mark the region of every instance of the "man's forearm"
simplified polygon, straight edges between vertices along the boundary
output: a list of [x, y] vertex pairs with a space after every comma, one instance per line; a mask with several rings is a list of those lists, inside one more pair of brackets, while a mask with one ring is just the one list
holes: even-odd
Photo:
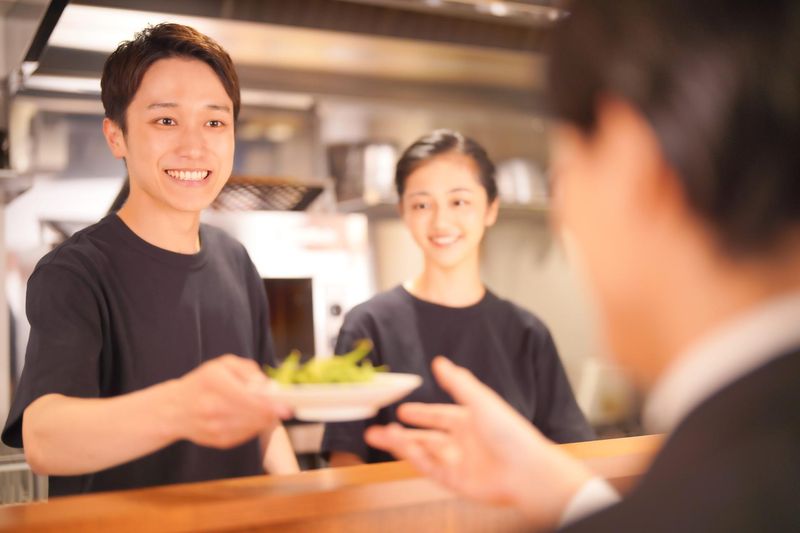
[[46, 395], [36, 400], [25, 410], [23, 418], [23, 442], [27, 461], [35, 472], [48, 475], [78, 475], [92, 472], [118, 465], [148, 454], [173, 442], [179, 438], [180, 413], [175, 397], [177, 390], [175, 381], [169, 381], [136, 392], [108, 399], [82, 399], [53, 394]]

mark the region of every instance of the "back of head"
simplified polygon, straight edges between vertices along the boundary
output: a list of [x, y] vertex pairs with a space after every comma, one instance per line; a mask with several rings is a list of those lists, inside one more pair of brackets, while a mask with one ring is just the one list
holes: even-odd
[[183, 57], [200, 60], [210, 66], [218, 76], [226, 92], [233, 104], [233, 113], [234, 119], [238, 118], [240, 103], [240, 91], [238, 77], [230, 57], [220, 45], [207, 36], [188, 26], [170, 23], [164, 23], [149, 27], [137, 34], [133, 40], [124, 42], [108, 57], [104, 66], [101, 81], [101, 95], [106, 117], [117, 123], [124, 133], [126, 129], [125, 113], [135, 95], [148, 68], [158, 60], [173, 57]]
[[731, 255], [750, 255], [768, 252], [781, 243], [784, 236], [800, 227], [800, 23], [800, 2], [789, 0], [754, 2], [750, 0], [577, 0], [568, 4], [571, 14], [554, 36], [550, 69], [551, 100], [556, 118], [592, 134], [598, 105], [605, 96], [620, 98], [634, 107], [651, 123], [666, 159], [680, 179], [688, 204], [716, 235], [721, 246]]

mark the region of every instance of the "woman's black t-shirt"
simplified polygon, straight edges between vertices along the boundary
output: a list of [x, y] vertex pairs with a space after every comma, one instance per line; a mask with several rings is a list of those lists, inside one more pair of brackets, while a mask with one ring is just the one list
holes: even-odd
[[[263, 363], [275, 364], [269, 328], [268, 306], [262, 282], [244, 247], [219, 229], [201, 224], [201, 251], [196, 254], [178, 254], [153, 246], [137, 236], [115, 215], [111, 215], [73, 236], [39, 261], [27, 285], [27, 313], [31, 328], [23, 371], [1, 439], [10, 446], [22, 447], [22, 419], [25, 408], [42, 395], [53, 393], [82, 398], [106, 398], [128, 393], [180, 376], [215, 357], [229, 352]], [[180, 441], [140, 459], [92, 474], [69, 477], [51, 476], [48, 482], [52, 496], [259, 474], [263, 472], [259, 443], [255, 439], [232, 449], [218, 450]]]
[[[452, 399], [437, 385], [429, 365], [436, 355], [445, 355], [454, 362], [469, 369], [551, 439], [561, 443], [593, 439], [594, 434], [577, 404], [549, 331], [539, 319], [529, 312], [487, 290], [483, 299], [470, 307], [456, 308], [439, 305], [418, 299], [401, 287], [397, 287], [353, 308], [346, 317], [337, 342], [336, 353], [348, 352], [358, 339], [369, 338], [375, 345], [370, 357], [375, 364], [387, 364], [391, 371], [417, 374], [423, 377], [423, 385], [403, 400], [432, 403], [452, 403]], [[323, 452], [342, 451], [356, 454], [368, 463], [392, 460], [391, 455], [366, 445], [363, 436], [364, 430], [371, 424], [386, 424], [397, 420], [396, 409], [400, 402], [380, 410], [377, 416], [370, 420], [327, 424], [323, 440]]]

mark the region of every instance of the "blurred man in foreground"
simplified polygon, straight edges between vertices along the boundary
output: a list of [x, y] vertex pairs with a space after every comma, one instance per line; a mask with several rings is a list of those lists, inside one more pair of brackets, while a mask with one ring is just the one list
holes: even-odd
[[613, 355], [649, 397], [645, 415], [650, 430], [669, 432], [665, 445], [638, 487], [621, 502], [611, 487], [544, 438], [468, 372], [440, 358], [433, 365], [438, 379], [460, 406], [405, 404], [400, 410], [401, 420], [426, 429], [413, 430], [394, 425], [368, 429], [367, 441], [415, 464], [420, 470], [461, 493], [485, 501], [516, 505], [540, 528], [564, 527], [571, 531], [800, 531], [800, 156], [800, 3], [790, 0], [759, 3], [740, 1], [621, 1], [572, 2], [570, 16], [556, 32], [550, 74], [556, 119], [552, 151], [557, 222], [583, 261]]

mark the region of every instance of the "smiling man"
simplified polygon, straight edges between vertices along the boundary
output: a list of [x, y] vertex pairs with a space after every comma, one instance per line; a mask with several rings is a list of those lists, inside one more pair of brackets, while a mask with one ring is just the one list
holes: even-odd
[[149, 28], [123, 44], [106, 60], [102, 80], [102, 98], [106, 113], [102, 128], [112, 153], [126, 162], [131, 191], [124, 207], [67, 240], [41, 260], [28, 282], [27, 313], [32, 327], [24, 369], [3, 434], [4, 443], [23, 448], [33, 471], [49, 475], [51, 496], [258, 474], [295, 471], [298, 467], [279, 417], [288, 414], [263, 396], [266, 380], [260, 366], [274, 360], [266, 297], [258, 274], [242, 245], [219, 230], [200, 224], [200, 212], [214, 200], [231, 174], [234, 150], [234, 125], [240, 105], [238, 80], [229, 55], [213, 40], [185, 26], [164, 24]]

